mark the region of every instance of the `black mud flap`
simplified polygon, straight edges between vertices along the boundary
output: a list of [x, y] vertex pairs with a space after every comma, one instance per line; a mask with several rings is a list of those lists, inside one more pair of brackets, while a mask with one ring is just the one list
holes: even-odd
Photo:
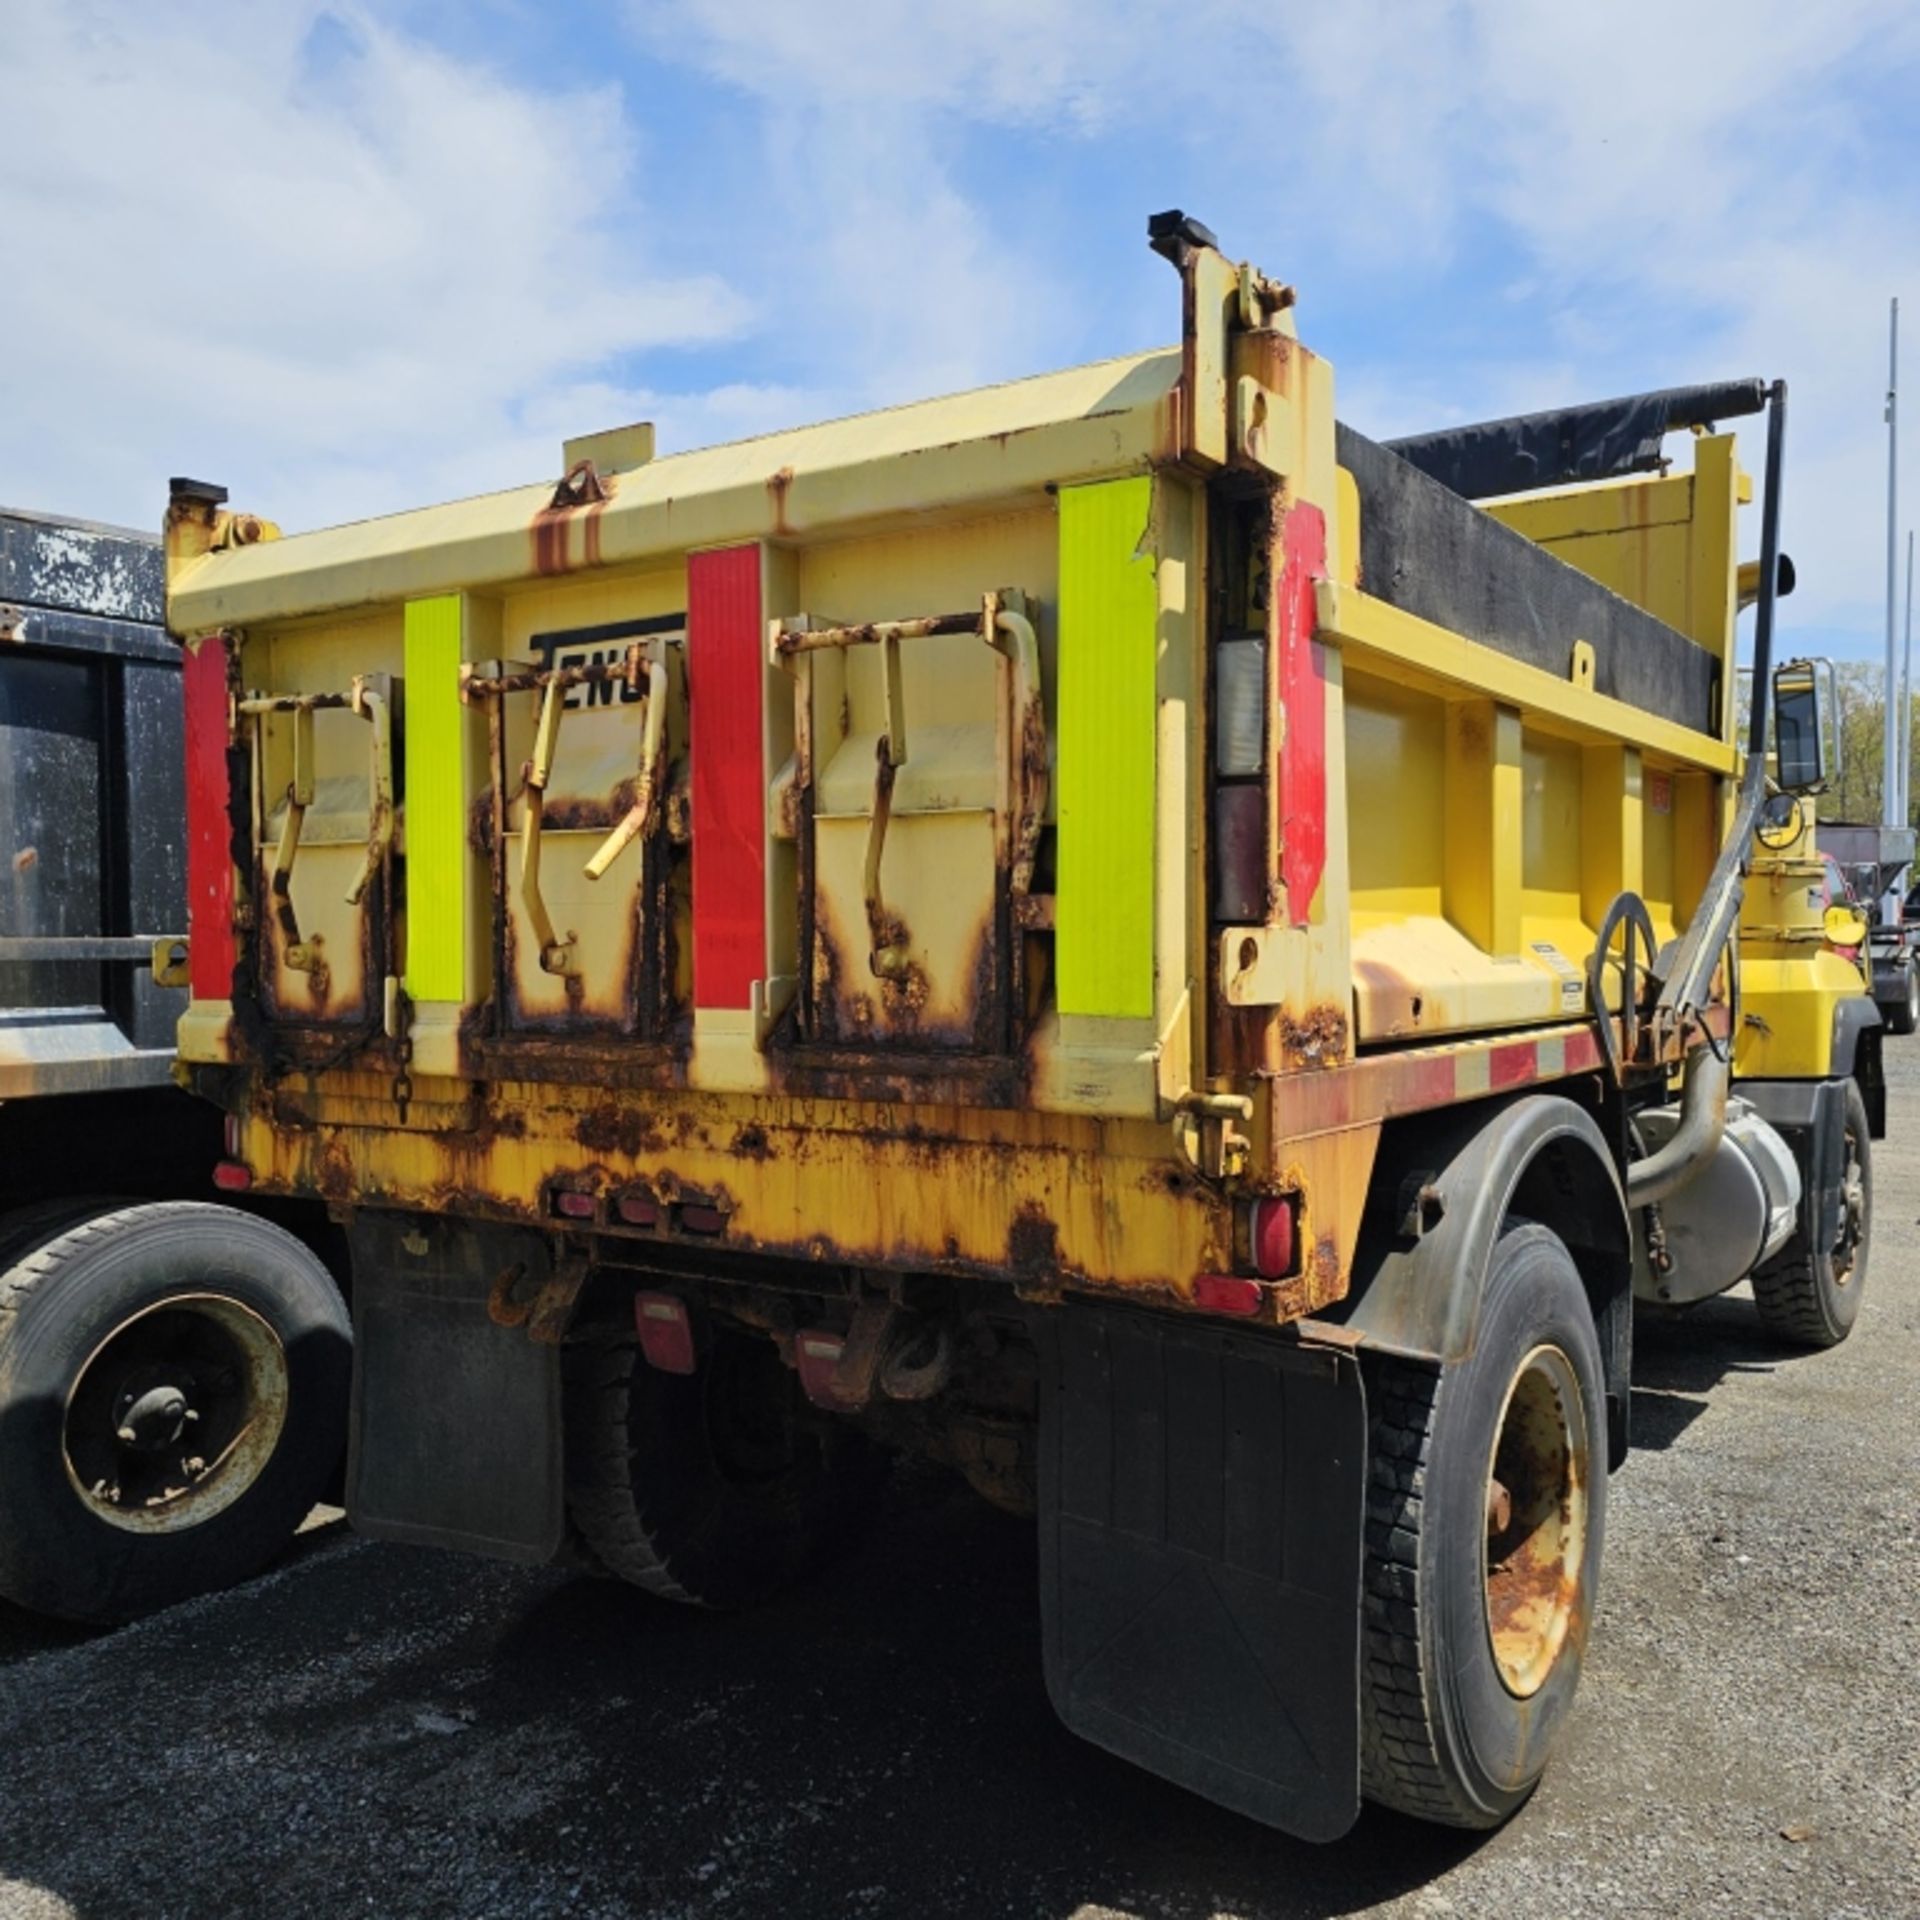
[[1046, 1684], [1058, 1714], [1074, 1732], [1152, 1772], [1277, 1829], [1318, 1842], [1338, 1838], [1359, 1812], [1358, 1675], [1366, 1431], [1364, 1392], [1353, 1355], [1263, 1335], [1078, 1303], [1035, 1311], [1043, 1384], [1039, 1500]]
[[556, 1557], [563, 1539], [564, 1509], [560, 1348], [530, 1339], [526, 1327], [497, 1325], [487, 1307], [499, 1275], [520, 1266], [527, 1286], [539, 1286], [549, 1271], [548, 1243], [538, 1234], [419, 1216], [367, 1212], [352, 1226], [354, 1354], [348, 1477], [348, 1517], [356, 1530], [377, 1538], [452, 1548], [523, 1563], [544, 1564]]

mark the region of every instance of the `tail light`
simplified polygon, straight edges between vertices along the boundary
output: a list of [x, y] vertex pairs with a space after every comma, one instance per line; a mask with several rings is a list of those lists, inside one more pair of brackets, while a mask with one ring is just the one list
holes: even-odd
[[1266, 643], [1259, 635], [1225, 637], [1214, 651], [1214, 787], [1212, 828], [1214, 919], [1227, 922], [1264, 919], [1267, 907], [1268, 867], [1266, 789], [1264, 784], [1267, 692]]
[[660, 1216], [660, 1206], [650, 1194], [629, 1192], [618, 1195], [613, 1206], [616, 1216], [622, 1224], [637, 1227], [650, 1227], [657, 1224]]
[[826, 1330], [804, 1329], [794, 1337], [795, 1362], [803, 1389], [811, 1403], [829, 1408], [838, 1408], [841, 1403], [834, 1389], [835, 1374], [845, 1346], [843, 1335]]
[[1293, 1195], [1259, 1198], [1252, 1203], [1249, 1221], [1249, 1250], [1253, 1269], [1265, 1279], [1279, 1279], [1294, 1274], [1297, 1264], [1297, 1201]]
[[211, 1174], [213, 1185], [223, 1192], [241, 1192], [250, 1189], [253, 1182], [252, 1170], [244, 1163], [231, 1159], [223, 1159], [215, 1164]]
[[597, 1209], [596, 1196], [590, 1191], [561, 1188], [555, 1190], [552, 1196], [552, 1210], [555, 1215], [569, 1219], [593, 1219]]
[[1215, 650], [1215, 772], [1221, 779], [1260, 778], [1264, 767], [1266, 682], [1264, 640], [1256, 635], [1223, 639]]
[[686, 1304], [674, 1296], [656, 1292], [641, 1292], [635, 1299], [636, 1330], [644, 1357], [653, 1369], [669, 1374], [690, 1375], [696, 1373], [697, 1363], [693, 1329]]

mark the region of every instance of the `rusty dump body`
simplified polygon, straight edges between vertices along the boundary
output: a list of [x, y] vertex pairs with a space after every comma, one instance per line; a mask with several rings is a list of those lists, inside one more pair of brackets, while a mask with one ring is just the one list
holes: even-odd
[[[605, 1562], [676, 1598], [702, 1589], [668, 1541], [590, 1528], [685, 1457], [677, 1439], [581, 1438], [591, 1406], [658, 1410], [697, 1375], [694, 1428], [786, 1395], [830, 1458], [850, 1432], [930, 1453], [1041, 1524], [1049, 1688], [1079, 1731], [1276, 1826], [1327, 1836], [1357, 1807], [1360, 1594], [1371, 1366], [1470, 1366], [1509, 1220], [1549, 1223], [1579, 1311], [1533, 1399], [1564, 1479], [1624, 1450], [1634, 1229], [1720, 1142], [1729, 1072], [1828, 1077], [1857, 982], [1802, 921], [1790, 860], [1748, 904], [1753, 1018], [1734, 1037], [1725, 970], [1765, 743], [1739, 785], [1733, 698], [1739, 509], [1753, 491], [1716, 419], [1766, 404], [1759, 382], [1673, 392], [1386, 449], [1336, 423], [1332, 370], [1299, 339], [1292, 290], [1229, 260], [1183, 215], [1152, 227], [1183, 288], [1178, 348], [667, 459], [638, 427], [567, 444], [559, 481], [294, 538], [180, 481], [169, 514], [169, 613], [186, 679], [192, 999], [179, 1031], [181, 1077], [228, 1110], [232, 1182], [325, 1200], [355, 1245], [354, 1523], [374, 1533], [543, 1561], [582, 1525]], [[1585, 1635], [1577, 1528], [1552, 1553], [1558, 1626], [1508, 1661], [1542, 1673]], [[1540, 1767], [1560, 1707], [1523, 1716], [1532, 1755], [1434, 1817], [1500, 1818]], [[1501, 1494], [1472, 1440], [1466, 1552]], [[1782, 388], [1771, 390], [1766, 566], [1774, 564]], [[1784, 1146], [1763, 1227], [1774, 1251], [1795, 1205]], [[1253, 1727], [1239, 1706], [1286, 1670], [1286, 1714]], [[1672, 426], [1696, 427], [1690, 472], [1659, 463]], [[1633, 1116], [1666, 1101], [1685, 1062], [1687, 1095], [1643, 1138]], [[1427, 1813], [1419, 1782], [1367, 1789]]]
[[[633, 468], [583, 451], [560, 483], [289, 540], [189, 489], [171, 513], [171, 622], [186, 648], [195, 744], [195, 998], [179, 1034], [187, 1075], [233, 1112], [257, 1188], [529, 1225], [643, 1268], [811, 1273], [852, 1288], [937, 1275], [1189, 1307], [1209, 1277], [1243, 1276], [1254, 1321], [1296, 1321], [1347, 1295], [1383, 1129], [1402, 1116], [1597, 1070], [1585, 967], [1605, 905], [1624, 888], [1644, 894], [1661, 940], [1683, 928], [1715, 857], [1730, 744], [1735, 503], [1746, 491], [1727, 437], [1700, 441], [1695, 472], [1531, 498], [1482, 513], [1334, 421], [1331, 370], [1296, 338], [1289, 291], [1189, 247], [1183, 348]], [[1282, 1268], [1252, 1246], [1253, 1202], [1287, 1202]], [[1477, 545], [1442, 550], [1463, 518]]]

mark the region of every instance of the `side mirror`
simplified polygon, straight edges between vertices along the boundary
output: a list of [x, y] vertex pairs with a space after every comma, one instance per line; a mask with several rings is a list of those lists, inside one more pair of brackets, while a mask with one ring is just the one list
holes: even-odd
[[1865, 942], [1868, 932], [1868, 925], [1863, 915], [1855, 908], [1844, 905], [1833, 905], [1826, 909], [1823, 918], [1823, 935], [1828, 943], [1839, 948], [1857, 947]]
[[[1825, 789], [1830, 773], [1827, 749], [1827, 725], [1834, 706], [1831, 700], [1832, 663], [1797, 660], [1784, 663], [1773, 675], [1773, 732], [1776, 760], [1776, 783], [1783, 792], [1816, 793]], [[1829, 698], [1823, 699], [1820, 681], [1823, 669], [1829, 682]]]

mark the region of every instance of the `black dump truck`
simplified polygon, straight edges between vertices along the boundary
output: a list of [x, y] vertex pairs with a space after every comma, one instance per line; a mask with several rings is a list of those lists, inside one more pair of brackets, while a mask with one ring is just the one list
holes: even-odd
[[339, 1467], [344, 1436], [351, 1333], [329, 1226], [317, 1209], [212, 1197], [223, 1168], [222, 1117], [172, 1084], [173, 1028], [185, 1001], [185, 845], [180, 654], [165, 632], [159, 543], [145, 535], [0, 508], [0, 1283], [0, 1599], [84, 1621], [115, 1622], [252, 1574], [284, 1546]]

